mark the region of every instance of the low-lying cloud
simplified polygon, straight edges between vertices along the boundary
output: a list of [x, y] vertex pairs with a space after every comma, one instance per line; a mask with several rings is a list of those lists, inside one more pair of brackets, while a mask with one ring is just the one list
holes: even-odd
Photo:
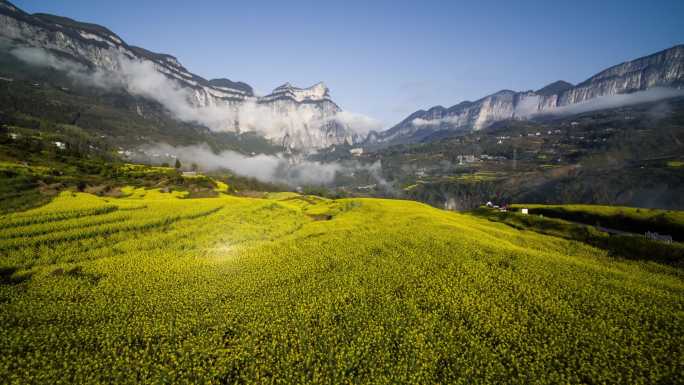
[[233, 151], [213, 152], [206, 144], [176, 147], [166, 144], [143, 146], [140, 150], [149, 156], [153, 155], [173, 157], [177, 158], [185, 165], [195, 163], [203, 170], [207, 171], [222, 170], [229, 170], [240, 175], [252, 177], [267, 182], [286, 184], [290, 186], [319, 185], [332, 185], [338, 174], [350, 174], [362, 170], [367, 171], [381, 186], [390, 185], [382, 178], [380, 163], [366, 164], [356, 161], [325, 163], [306, 160], [295, 160], [279, 155], [269, 155], [261, 154], [253, 156], [247, 156]]
[[60, 58], [42, 49], [25, 47], [11, 49], [10, 53], [17, 58], [26, 63], [31, 65], [38, 66], [49, 67], [70, 73], [71, 76], [75, 73], [85, 72], [88, 68], [78, 63]]
[[[684, 96], [684, 89], [668, 88], [659, 88], [658, 87], [632, 93], [600, 96], [581, 102], [575, 104], [541, 110], [539, 110], [539, 104], [542, 99], [538, 96], [529, 96], [521, 98], [515, 108], [510, 114], [509, 118], [514, 119], [532, 119], [539, 116], [560, 115], [575, 115], [581, 113], [614, 108], [658, 101], [675, 97]], [[453, 115], [435, 119], [414, 118], [410, 123], [416, 127], [431, 127], [440, 126], [444, 124], [459, 126], [467, 124], [466, 114]]]
[[582, 102], [557, 108], [549, 111], [550, 114], [571, 115], [598, 110], [607, 109], [652, 102], [680, 96], [684, 96], [684, 89], [666, 88], [652, 88], [646, 90], [625, 94], [621, 94], [601, 96]]
[[93, 70], [79, 63], [59, 57], [52, 53], [40, 48], [22, 47], [13, 49], [9, 52], [26, 63], [37, 66], [50, 67], [64, 72], [74, 80], [106, 89], [122, 88], [134, 95], [141, 96], [158, 102], [166, 108], [172, 115], [180, 120], [200, 123], [215, 131], [235, 131], [238, 127], [242, 131], [255, 131], [270, 139], [283, 137], [286, 133], [292, 135], [305, 128], [316, 127], [335, 122], [343, 125], [359, 135], [365, 135], [371, 130], [377, 130], [383, 127], [380, 122], [364, 115], [343, 111], [331, 116], [324, 116], [320, 110], [306, 103], [294, 109], [278, 110], [258, 103], [254, 100], [247, 100], [241, 103], [230, 103], [214, 99], [203, 93], [182, 85], [161, 72], [163, 70], [156, 64], [147, 60], [132, 59], [122, 54], [118, 55], [114, 63], [110, 63], [111, 71], [98, 68]]
[[372, 131], [380, 131], [383, 127], [382, 121], [360, 114], [347, 111], [341, 111], [335, 115], [333, 119], [339, 123], [351, 127], [357, 134], [365, 135]]
[[417, 127], [423, 127], [438, 126], [444, 124], [453, 124], [457, 125], [463, 123], [463, 118], [457, 115], [450, 116], [446, 116], [438, 119], [428, 119], [416, 118], [412, 120], [412, 124]]
[[421, 118], [416, 118], [412, 120], [411, 124], [417, 127], [432, 126], [440, 125], [442, 123], [442, 119], [434, 119], [430, 120]]

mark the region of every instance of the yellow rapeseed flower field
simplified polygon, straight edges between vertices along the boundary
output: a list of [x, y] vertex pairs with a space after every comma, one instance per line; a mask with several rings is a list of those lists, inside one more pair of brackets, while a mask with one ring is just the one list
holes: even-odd
[[516, 229], [476, 217], [438, 210], [415, 202], [373, 199], [330, 200], [292, 194], [272, 194], [267, 200], [226, 196], [190, 200], [182, 195], [127, 188], [125, 198], [105, 198], [67, 191], [42, 208], [0, 217], [0, 377], [3, 383], [29, 384], [118, 383], [406, 383], [417, 384], [442, 383], [684, 383], [684, 282], [681, 269], [652, 262], [617, 259], [585, 244]]

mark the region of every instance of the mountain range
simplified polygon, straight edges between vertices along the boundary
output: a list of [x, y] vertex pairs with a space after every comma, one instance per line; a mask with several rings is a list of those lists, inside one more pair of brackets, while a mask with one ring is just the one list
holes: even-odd
[[[146, 49], [130, 45], [107, 28], [93, 24], [80, 22], [64, 17], [45, 14], [28, 14], [7, 1], [0, 1], [0, 34], [4, 49], [35, 65], [48, 65], [73, 72], [75, 67], [80, 77], [118, 78], [127, 90], [159, 101], [171, 112], [183, 119], [197, 121], [213, 129], [240, 132], [255, 131], [287, 149], [321, 148], [344, 143], [352, 144], [361, 140], [347, 124], [336, 118], [341, 108], [330, 98], [329, 90], [322, 82], [307, 88], [298, 88], [286, 83], [264, 96], [257, 96], [248, 84], [223, 78], [208, 80], [187, 70], [174, 56], [152, 52]], [[155, 80], [151, 87], [149, 78]]]
[[383, 132], [372, 132], [367, 139], [367, 144], [398, 144], [419, 142], [441, 131], [467, 131], [484, 129], [499, 121], [514, 119], [526, 119], [553, 114], [571, 114], [623, 104], [681, 95], [684, 84], [684, 45], [678, 45], [665, 50], [611, 67], [576, 85], [563, 81], [556, 81], [538, 90], [517, 92], [509, 90], [502, 90], [473, 102], [465, 101], [447, 108], [440, 106], [414, 112], [398, 124]]
[[576, 85], [563, 81], [556, 81], [538, 90], [521, 91], [503, 90], [474, 101], [464, 101], [450, 107], [435, 106], [426, 110], [419, 110], [385, 131], [372, 131], [365, 137], [355, 128], [345, 112], [332, 100], [329, 89], [322, 82], [305, 89], [286, 83], [266, 95], [258, 96], [249, 84], [224, 78], [208, 80], [189, 71], [175, 57], [127, 44], [123, 39], [105, 27], [48, 14], [29, 14], [6, 1], [0, 1], [0, 49], [7, 52], [32, 65], [49, 66], [99, 87], [117, 87], [135, 96], [150, 99], [158, 103], [173, 117], [183, 121], [197, 123], [216, 132], [255, 133], [284, 150], [308, 152], [339, 145], [359, 145], [375, 147], [421, 142], [444, 133], [465, 133], [485, 129], [499, 121], [534, 119], [548, 115], [571, 114], [613, 105], [681, 95], [684, 91], [684, 45], [678, 45], [660, 52], [611, 67]]

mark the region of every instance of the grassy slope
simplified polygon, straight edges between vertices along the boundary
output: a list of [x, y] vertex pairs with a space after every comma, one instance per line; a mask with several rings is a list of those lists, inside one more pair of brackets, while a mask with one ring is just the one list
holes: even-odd
[[332, 201], [281, 194], [269, 199], [236, 198], [178, 199], [169, 194], [137, 192], [128, 198], [110, 199], [67, 193], [37, 210], [0, 217], [0, 377], [14, 383], [137, 382], [307, 382], [448, 383], [455, 382], [560, 383], [597, 382], [630, 383], [683, 383], [684, 287], [681, 270], [656, 263], [611, 259], [602, 251], [577, 242], [522, 231], [474, 217], [441, 211], [413, 202], [366, 199]]
[[675, 240], [684, 241], [684, 211], [666, 210], [639, 208], [615, 206], [591, 205], [561, 205], [517, 204], [511, 206], [515, 209], [528, 207], [530, 214], [541, 214], [552, 217], [576, 221], [593, 225], [599, 223], [603, 226], [614, 228], [619, 230], [637, 233], [643, 233], [647, 231], [655, 231], [673, 236]]
[[[501, 222], [520, 230], [529, 230], [548, 235], [579, 241], [605, 250], [612, 256], [637, 260], [648, 260], [671, 265], [680, 268], [684, 268], [684, 243], [678, 242], [669, 243], [649, 239], [643, 236], [628, 233], [624, 234], [608, 233], [606, 229], [588, 224], [579, 223], [542, 215], [526, 215], [513, 211], [503, 212], [486, 208], [479, 208], [469, 213], [492, 221]], [[593, 219], [585, 222], [595, 224], [597, 220]], [[612, 221], [616, 220], [612, 217], [608, 217]], [[602, 216], [601, 221], [605, 222]]]

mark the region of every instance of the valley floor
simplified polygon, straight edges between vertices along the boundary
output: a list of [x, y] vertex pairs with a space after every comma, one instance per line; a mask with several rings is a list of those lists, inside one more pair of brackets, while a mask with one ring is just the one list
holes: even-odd
[[10, 383], [325, 383], [684, 383], [684, 279], [680, 268], [655, 262], [618, 259], [586, 244], [513, 228], [476, 217], [438, 210], [415, 202], [373, 199], [330, 200], [284, 193], [261, 199], [230, 197], [191, 199], [152, 190], [129, 190], [126, 198], [102, 198], [86, 194], [66, 192], [44, 207], [0, 217], [0, 378]]

